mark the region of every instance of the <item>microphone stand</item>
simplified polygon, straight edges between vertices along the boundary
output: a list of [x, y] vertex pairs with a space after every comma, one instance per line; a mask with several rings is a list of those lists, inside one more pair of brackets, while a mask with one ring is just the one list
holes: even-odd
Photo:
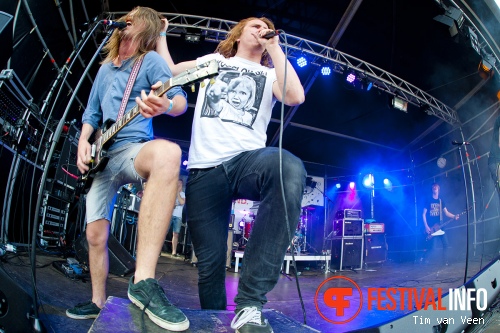
[[[467, 280], [468, 263], [469, 253], [469, 215], [467, 212], [466, 221], [466, 258], [465, 262], [464, 281], [463, 283], [465, 284]], [[464, 183], [464, 189], [466, 201], [466, 207], [469, 207], [469, 203], [467, 185], [465, 171], [462, 152], [461, 148], [462, 144], [468, 144], [466, 143], [456, 145], [459, 152], [461, 163], [463, 175]], [[452, 144], [456, 144], [455, 142], [452, 142]]]
[[[77, 85], [73, 91], [72, 95], [54, 133], [51, 147], [46, 159], [46, 161], [40, 182], [37, 202], [34, 216], [34, 220], [32, 233], [31, 252], [31, 258], [33, 293], [34, 312], [33, 317], [33, 328], [34, 332], [42, 332], [42, 328], [39, 320], [37, 299], [36, 278], [36, 274], [35, 270], [36, 266], [36, 243], [38, 219], [43, 194], [43, 190], [54, 151], [60, 136], [68, 113], [73, 101], [76, 97], [76, 94], [81, 86], [85, 77], [104, 46], [109, 39], [114, 29], [110, 29], [101, 44], [96, 51], [82, 75]], [[88, 40], [91, 34], [88, 34], [87, 38], [81, 46], [79, 52], [82, 50], [83, 46]], [[68, 73], [70, 69], [73, 62], [68, 69]], [[79, 53], [75, 57], [76, 59]]]

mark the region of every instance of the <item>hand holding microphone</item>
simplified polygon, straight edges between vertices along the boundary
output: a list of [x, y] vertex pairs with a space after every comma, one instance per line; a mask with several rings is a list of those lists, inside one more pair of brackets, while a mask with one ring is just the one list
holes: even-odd
[[267, 33], [263, 36], [262, 37], [262, 38], [269, 39], [277, 35], [279, 35], [279, 31], [277, 30], [273, 30]]

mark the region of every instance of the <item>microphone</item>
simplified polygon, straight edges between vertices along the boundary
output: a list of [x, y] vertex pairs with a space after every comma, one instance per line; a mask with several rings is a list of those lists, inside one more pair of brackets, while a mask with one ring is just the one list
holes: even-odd
[[465, 141], [463, 142], [461, 142], [454, 140], [452, 142], [453, 145], [459, 145], [457, 146], [466, 145], [470, 145], [470, 143]]
[[269, 39], [277, 35], [279, 35], [279, 33], [276, 29], [276, 31], [271, 31], [264, 35], [262, 38]]
[[106, 26], [110, 27], [117, 28], [120, 30], [124, 29], [127, 25], [126, 22], [121, 22], [110, 20], [102, 20], [102, 23]]

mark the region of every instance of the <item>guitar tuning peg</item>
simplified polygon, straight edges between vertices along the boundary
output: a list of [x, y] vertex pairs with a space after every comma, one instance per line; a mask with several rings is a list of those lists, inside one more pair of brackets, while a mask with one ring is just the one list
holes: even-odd
[[203, 80], [200, 84], [200, 87], [203, 88], [205, 87], [205, 83]]
[[196, 85], [192, 84], [191, 84], [190, 88], [191, 86], [191, 90], [194, 94], [195, 90], [195, 86]]

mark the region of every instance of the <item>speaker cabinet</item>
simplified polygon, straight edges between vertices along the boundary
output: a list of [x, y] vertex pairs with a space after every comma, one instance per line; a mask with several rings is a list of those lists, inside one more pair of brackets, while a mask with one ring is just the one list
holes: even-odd
[[340, 238], [335, 238], [332, 240], [331, 261], [331, 267], [337, 270], [341, 270], [344, 268], [361, 268], [363, 264], [363, 237], [342, 237]]
[[365, 254], [364, 263], [378, 263], [386, 261], [387, 255], [387, 246], [385, 234], [375, 234], [365, 233], [364, 238], [364, 256]]
[[19, 333], [32, 332], [31, 325], [29, 318], [33, 317], [33, 303], [32, 298], [28, 295], [26, 291], [19, 286], [4, 270], [0, 265], [0, 332]]
[[[125, 276], [135, 271], [135, 259], [131, 255], [118, 241], [111, 233], [108, 239], [109, 267], [109, 272], [115, 275], [121, 276]], [[75, 243], [75, 249], [76, 255], [81, 263], [84, 263], [88, 265], [89, 260], [88, 257], [88, 243], [84, 232], [77, 240]]]
[[338, 237], [351, 236], [363, 236], [363, 219], [341, 219], [339, 220], [334, 220], [333, 225], [334, 234]]

